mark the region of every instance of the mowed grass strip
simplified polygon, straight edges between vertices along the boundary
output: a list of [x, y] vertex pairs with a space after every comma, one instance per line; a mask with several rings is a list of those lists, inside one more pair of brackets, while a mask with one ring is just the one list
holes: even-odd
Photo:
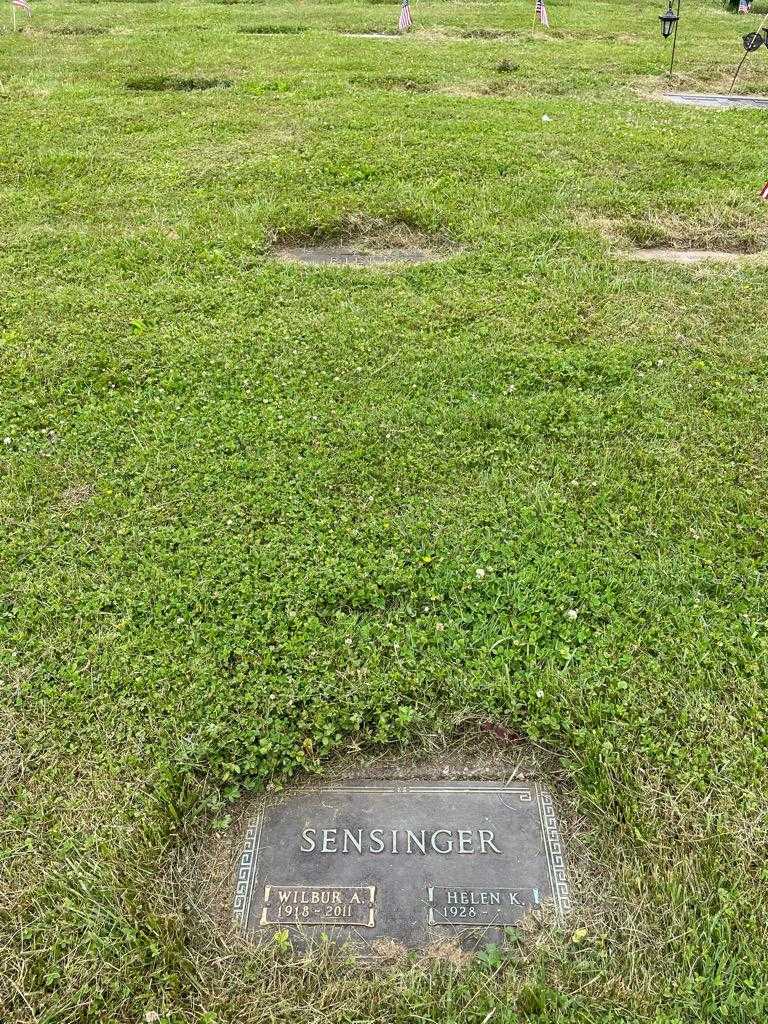
[[[637, 265], [614, 257], [630, 243], [758, 250], [765, 242], [763, 112], [677, 109], [651, 98], [667, 84], [656, 6], [548, 4], [553, 31], [532, 30], [528, 5], [427, 3], [415, 8], [416, 32], [398, 40], [354, 39], [344, 33], [393, 30], [398, 8], [384, 4], [78, 3], [76, 23], [105, 33], [56, 34], [76, 21], [63, 3], [41, 0], [23, 33], [1, 35], [0, 273], [2, 586], [0, 593], [2, 851], [0, 1017], [10, 1022], [145, 1021], [384, 1021], [753, 1022], [766, 1016], [766, 631], [766, 333], [759, 267]], [[469, 969], [418, 964], [372, 974], [331, 951], [305, 966], [280, 949], [258, 953], [219, 934], [179, 878], [210, 830], [225, 828], [239, 797], [364, 748], [418, 744], [481, 716], [550, 751], [591, 861], [605, 874], [564, 930], [518, 937], [508, 957], [487, 950]], [[272, 258], [274, 239], [335, 236], [341, 224], [374, 222], [453, 242], [452, 259], [405, 268], [298, 268]], [[713, 3], [685, 13], [673, 88], [717, 90], [736, 64], [745, 24]], [[129, 90], [126, 82], [231, 82], [230, 88]], [[768, 91], [767, 65], [756, 56], [743, 71], [746, 90]], [[429, 92], [391, 85], [428, 82]]]

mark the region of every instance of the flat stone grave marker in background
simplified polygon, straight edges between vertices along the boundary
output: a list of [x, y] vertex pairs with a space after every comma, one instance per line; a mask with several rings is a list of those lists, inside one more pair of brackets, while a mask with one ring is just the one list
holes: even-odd
[[760, 96], [749, 96], [710, 94], [690, 94], [666, 92], [662, 94], [664, 99], [677, 104], [688, 105], [716, 109], [751, 108], [768, 108], [768, 97]]
[[562, 919], [570, 905], [564, 854], [552, 801], [546, 790], [536, 783], [506, 784], [495, 782], [376, 782], [310, 788], [266, 800], [247, 834], [236, 882], [235, 917], [246, 932], [267, 937], [286, 929], [296, 945], [305, 946], [322, 933], [369, 948], [378, 939], [391, 939], [411, 949], [452, 939], [469, 948], [503, 940], [504, 929], [518, 924], [527, 913], [548, 909]]

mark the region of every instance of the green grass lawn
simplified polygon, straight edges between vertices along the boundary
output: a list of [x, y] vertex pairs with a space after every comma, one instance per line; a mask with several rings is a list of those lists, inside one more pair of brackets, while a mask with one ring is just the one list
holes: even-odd
[[[669, 56], [657, 26], [663, 4], [550, 2], [551, 32], [532, 31], [532, 3], [414, 1], [415, 33], [402, 40], [351, 39], [342, 32], [394, 29], [398, 4], [380, 2], [100, 3], [37, 0], [22, 34], [0, 34], [0, 656], [1, 660], [0, 1019], [5, 1024], [153, 1021], [198, 1024], [409, 1022], [443, 1024], [760, 1022], [768, 1016], [766, 757], [768, 337], [764, 265], [673, 267], [627, 262], [616, 253], [632, 243], [756, 249], [768, 244], [768, 209], [757, 197], [768, 172], [765, 111], [703, 111], [656, 102]], [[559, 932], [458, 971], [446, 965], [369, 973], [338, 955], [299, 965], [286, 950], [250, 951], [201, 918], [179, 882], [178, 862], [236, 809], [236, 798], [361, 749], [410, 748], [478, 717], [499, 721], [545, 750], [581, 823], [584, 853], [599, 869], [598, 896]], [[270, 257], [272, 241], [377, 224], [455, 245], [452, 259], [376, 271], [298, 268]], [[684, 2], [673, 88], [723, 92], [741, 55], [740, 35], [760, 20]], [[230, 81], [207, 91], [131, 91], [125, 83], [162, 76]], [[768, 92], [768, 50], [748, 57], [740, 88]], [[302, 30], [272, 34], [239, 31], [275, 26]]]

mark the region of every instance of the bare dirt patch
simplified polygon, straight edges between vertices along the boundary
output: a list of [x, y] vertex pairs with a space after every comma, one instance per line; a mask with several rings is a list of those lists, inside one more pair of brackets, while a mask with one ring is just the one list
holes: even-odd
[[129, 80], [126, 84], [126, 88], [133, 91], [165, 92], [174, 91], [180, 92], [195, 91], [202, 91], [215, 88], [229, 88], [233, 83], [229, 80], [200, 78], [196, 77], [190, 78], [179, 78], [172, 76], [159, 76], [161, 75]]
[[66, 510], [70, 511], [87, 501], [94, 495], [94, 488], [88, 484], [80, 484], [68, 488], [61, 493], [59, 500], [61, 506]]
[[403, 224], [388, 224], [384, 222], [352, 217], [335, 230], [321, 230], [298, 236], [275, 239], [272, 251], [275, 256], [283, 261], [319, 267], [356, 267], [371, 268], [401, 264], [414, 264], [445, 259], [459, 251], [447, 239], [427, 235]]

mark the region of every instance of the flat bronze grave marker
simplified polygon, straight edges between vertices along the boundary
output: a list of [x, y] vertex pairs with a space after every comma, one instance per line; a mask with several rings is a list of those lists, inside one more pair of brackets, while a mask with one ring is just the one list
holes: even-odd
[[502, 940], [505, 928], [516, 925], [526, 914], [549, 907], [561, 919], [570, 906], [564, 854], [550, 794], [537, 783], [510, 784], [474, 782], [373, 782], [312, 788], [265, 800], [255, 821], [249, 826], [236, 880], [235, 917], [245, 931], [264, 938], [287, 929], [294, 943], [304, 947], [320, 934], [366, 946], [385, 937], [410, 948], [422, 948], [435, 941], [457, 939], [465, 948]]

